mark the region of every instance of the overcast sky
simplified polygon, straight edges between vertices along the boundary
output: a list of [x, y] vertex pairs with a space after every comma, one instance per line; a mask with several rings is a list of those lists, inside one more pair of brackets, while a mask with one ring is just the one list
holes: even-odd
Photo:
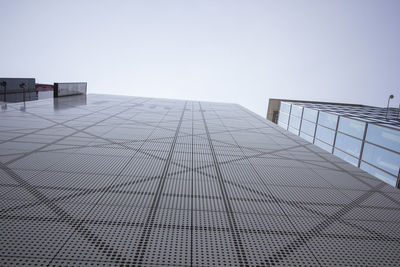
[[105, 1], [95, 0], [39, 1], [0, 0], [0, 77], [34, 77], [40, 83], [87, 81], [89, 93], [101, 93], [239, 103], [265, 117], [268, 98], [282, 98], [356, 103], [380, 106], [386, 106], [388, 95], [393, 94], [392, 107], [400, 104], [400, 0], [319, 1], [215, 0]]

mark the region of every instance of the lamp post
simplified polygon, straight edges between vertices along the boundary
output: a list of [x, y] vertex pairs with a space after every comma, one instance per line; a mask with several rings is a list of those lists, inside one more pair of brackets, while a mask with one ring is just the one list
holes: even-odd
[[6, 100], [6, 90], [7, 82], [3, 80], [1, 83], [1, 85], [4, 89], [4, 102], [8, 102]]
[[19, 83], [19, 87], [23, 90], [23, 102], [25, 102], [25, 87], [26, 87], [25, 83], [21, 83], [20, 85]]
[[393, 99], [394, 97], [394, 95], [390, 95], [388, 99], [387, 107], [386, 116], [385, 115], [386, 119], [387, 121], [388, 119], [388, 115], [389, 107], [390, 99]]
[[25, 83], [21, 83], [19, 86], [23, 91], [23, 99], [24, 105], [25, 106], [21, 107], [21, 111], [25, 111], [26, 108], [25, 103], [25, 87], [26, 87]]
[[4, 103], [6, 104], [2, 105], [2, 109], [4, 110], [7, 109], [7, 94], [6, 90], [7, 82], [3, 80], [1, 83], [1, 85], [4, 89]]

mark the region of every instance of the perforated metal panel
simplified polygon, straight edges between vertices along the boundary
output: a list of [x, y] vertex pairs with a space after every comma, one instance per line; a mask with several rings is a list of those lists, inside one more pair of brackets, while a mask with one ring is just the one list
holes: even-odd
[[308, 266], [349, 265], [394, 266], [400, 264], [400, 192], [373, 177], [274, 125], [238, 105], [214, 103], [100, 95], [89, 95], [86, 102], [74, 103], [74, 97], [60, 98], [62, 110], [51, 99], [27, 103], [23, 112], [17, 104], [9, 104], [0, 114], [0, 266], [223, 266]]

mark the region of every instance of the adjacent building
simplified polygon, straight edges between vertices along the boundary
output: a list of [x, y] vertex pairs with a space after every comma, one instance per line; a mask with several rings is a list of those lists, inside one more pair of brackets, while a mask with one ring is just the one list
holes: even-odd
[[35, 78], [0, 78], [0, 102], [20, 102], [38, 100], [38, 95], [35, 89]]
[[279, 126], [333, 154], [338, 157], [367, 172], [393, 186], [399, 187], [400, 179], [400, 120], [398, 108], [383, 108], [360, 105], [303, 101], [281, 100], [274, 100], [275, 102], [279, 101], [279, 110], [271, 106], [272, 111], [279, 112], [279, 117], [275, 117], [275, 121]]
[[[10, 103], [0, 111], [0, 266], [331, 266], [399, 266], [400, 257], [400, 191], [360, 169], [236, 104], [217, 103], [151, 98], [88, 94], [27, 102], [25, 108], [21, 109], [22, 103]], [[322, 123], [323, 111], [318, 111], [315, 123], [329, 129], [334, 121], [328, 113], [326, 123]], [[360, 136], [361, 129], [355, 121], [354, 132], [343, 131], [345, 136]], [[309, 117], [307, 108], [303, 108], [301, 119]], [[297, 114], [291, 103], [289, 117]], [[360, 138], [371, 141], [371, 145], [378, 143], [374, 139]], [[343, 120], [339, 117], [339, 130]], [[383, 142], [377, 148], [386, 147]]]
[[31, 101], [62, 96], [75, 95], [83, 95], [87, 93], [87, 82], [74, 82], [62, 83], [46, 84], [36, 83], [35, 78], [0, 78], [0, 102], [11, 103]]

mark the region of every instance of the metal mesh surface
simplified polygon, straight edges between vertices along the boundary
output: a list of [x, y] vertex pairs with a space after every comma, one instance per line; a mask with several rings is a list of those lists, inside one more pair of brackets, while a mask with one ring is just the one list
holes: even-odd
[[25, 109], [20, 109], [20, 104], [8, 104], [0, 114], [0, 266], [282, 266], [309, 266], [350, 265], [394, 266], [400, 264], [400, 192], [362, 171], [270, 123], [239, 105], [103, 95], [89, 95], [85, 101], [74, 102], [74, 97], [59, 98], [56, 103], [51, 99], [26, 103]]

